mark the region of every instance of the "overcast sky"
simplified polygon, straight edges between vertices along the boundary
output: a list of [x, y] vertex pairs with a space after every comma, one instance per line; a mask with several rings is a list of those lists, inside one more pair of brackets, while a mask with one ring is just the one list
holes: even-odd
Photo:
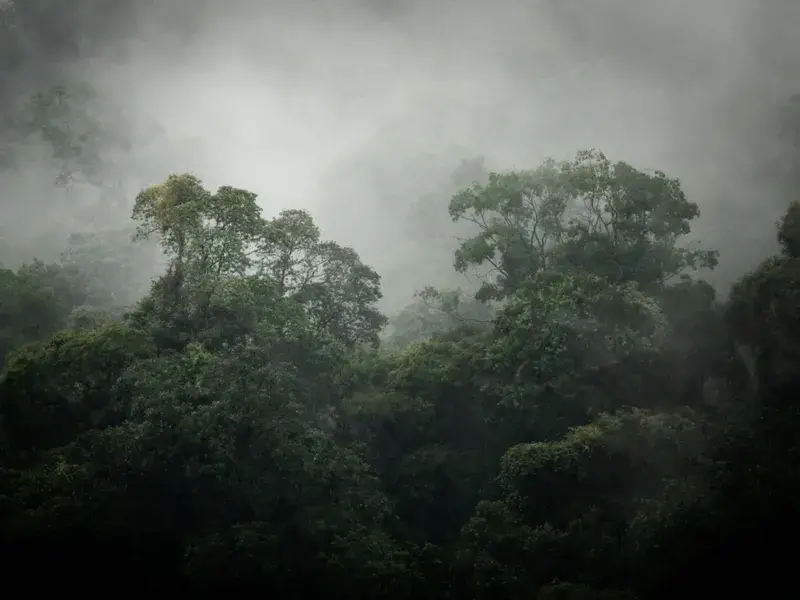
[[[775, 153], [774, 122], [778, 105], [799, 88], [800, 43], [792, 33], [800, 28], [800, 3], [787, 0], [478, 0], [339, 1], [163, 0], [137, 12], [127, 28], [134, 34], [99, 58], [70, 65], [71, 76], [87, 78], [117, 99], [136, 122], [158, 121], [168, 141], [147, 152], [154, 165], [150, 178], [191, 169], [210, 186], [229, 184], [258, 191], [267, 212], [298, 206], [310, 208], [329, 236], [354, 246], [379, 269], [398, 268], [398, 248], [406, 242], [397, 224], [411, 204], [462, 158], [480, 153], [497, 169], [534, 167], [546, 155], [565, 158], [578, 149], [592, 147], [643, 168], [659, 168], [684, 180], [688, 192], [704, 212], [696, 232], [723, 251], [723, 273], [738, 273], [771, 249], [772, 225], [786, 203], [763, 172]], [[408, 273], [410, 287], [423, 284]], [[745, 252], [743, 246], [760, 245], [758, 250]]]

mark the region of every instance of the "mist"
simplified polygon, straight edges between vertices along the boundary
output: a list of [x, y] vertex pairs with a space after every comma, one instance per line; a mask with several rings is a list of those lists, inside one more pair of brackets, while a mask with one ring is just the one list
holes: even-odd
[[[702, 208], [692, 236], [721, 251], [721, 266], [708, 278], [721, 289], [774, 249], [774, 223], [788, 203], [772, 169], [779, 153], [776, 120], [779, 107], [797, 88], [800, 45], [791, 35], [800, 25], [800, 5], [792, 1], [706, 0], [662, 2], [519, 0], [440, 2], [406, 1], [281, 2], [172, 0], [164, 2], [119, 3], [119, 14], [110, 10], [87, 27], [109, 31], [85, 56], [60, 61], [38, 74], [21, 69], [17, 82], [52, 80], [88, 81], [119, 106], [135, 132], [158, 125], [160, 138], [134, 144], [127, 180], [131, 202], [136, 187], [153, 183], [174, 172], [193, 172], [209, 187], [232, 185], [256, 191], [268, 216], [290, 206], [310, 209], [326, 236], [353, 247], [384, 276], [387, 308], [404, 304], [414, 290], [451, 275], [450, 259], [440, 254], [419, 267], [425, 244], [413, 230], [420, 197], [446, 188], [449, 175], [462, 159], [483, 155], [490, 169], [534, 168], [544, 157], [566, 158], [580, 148], [599, 148], [610, 157], [681, 178], [689, 198]], [[65, 227], [63, 218], [39, 214], [21, 229], [28, 236]], [[4, 181], [5, 191], [19, 185], [17, 210], [2, 219], [25, 220], [22, 198], [31, 185]], [[129, 217], [128, 208], [120, 208], [120, 220]]]
[[763, 599], [786, 599], [797, 587], [788, 558], [797, 511], [800, 374], [800, 106], [800, 0], [227, 0], [0, 0], [0, 555], [0, 562], [30, 590], [30, 568], [85, 589], [85, 566], [131, 588], [195, 597], [215, 591], [288, 590], [307, 597], [635, 600], [726, 597], [727, 588], [751, 586]]

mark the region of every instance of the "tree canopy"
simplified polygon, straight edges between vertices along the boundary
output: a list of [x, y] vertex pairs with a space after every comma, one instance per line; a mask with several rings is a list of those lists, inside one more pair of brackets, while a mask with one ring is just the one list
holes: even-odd
[[489, 279], [479, 294], [486, 299], [501, 299], [511, 294], [534, 273], [562, 265], [589, 270], [611, 281], [622, 282], [631, 281], [644, 286], [663, 283], [687, 269], [712, 268], [716, 265], [716, 252], [679, 246], [679, 242], [690, 230], [690, 222], [700, 214], [697, 205], [688, 201], [678, 181], [661, 172], [645, 173], [624, 162], [611, 162], [601, 151], [580, 151], [573, 160], [558, 162], [550, 159], [536, 169], [492, 174], [486, 184], [476, 184], [457, 193], [450, 202], [449, 211], [453, 220], [465, 220], [477, 227], [477, 234], [463, 242], [456, 253], [455, 269], [464, 273], [471, 267], [489, 266]]
[[[481, 288], [427, 287], [391, 319], [379, 312], [380, 277], [353, 249], [326, 239], [308, 211], [292, 208], [267, 219], [254, 192], [230, 186], [207, 190], [196, 176], [177, 173], [133, 198], [130, 243], [116, 231], [75, 232], [56, 261], [28, 260], [0, 271], [0, 548], [6, 583], [37, 590], [41, 579], [84, 591], [101, 577], [137, 592], [306, 594], [311, 597], [617, 600], [726, 597], [748, 585], [764, 598], [789, 598], [798, 476], [796, 399], [800, 396], [800, 204], [791, 204], [775, 232], [781, 251], [738, 280], [727, 300], [699, 277], [717, 261], [716, 252], [686, 242], [698, 210], [674, 177], [645, 171], [592, 150], [526, 170], [483, 174], [483, 161], [465, 163], [448, 211], [467, 233], [453, 254], [455, 271], [482, 275]], [[90, 159], [104, 139], [87, 130], [69, 160], [78, 171], [105, 177]], [[160, 256], [162, 268], [150, 282], [140, 274]], [[60, 134], [52, 114], [43, 118], [54, 141]]]

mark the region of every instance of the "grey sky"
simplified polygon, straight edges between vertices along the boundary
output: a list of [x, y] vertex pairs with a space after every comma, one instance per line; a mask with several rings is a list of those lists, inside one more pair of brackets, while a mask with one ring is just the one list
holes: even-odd
[[[797, 89], [800, 44], [791, 33], [800, 29], [800, 3], [778, 0], [576, 0], [308, 1], [282, 2], [174, 0], [142, 11], [124, 48], [73, 67], [119, 100], [136, 120], [158, 120], [170, 142], [148, 152], [151, 178], [190, 169], [211, 186], [230, 184], [258, 191], [268, 213], [289, 206], [308, 207], [331, 237], [354, 246], [380, 270], [398, 269], [406, 242], [398, 224], [409, 206], [463, 157], [482, 153], [495, 169], [532, 167], [545, 156], [565, 157], [580, 148], [594, 147], [641, 167], [662, 169], [684, 180], [688, 192], [704, 212], [697, 234], [724, 251], [721, 280], [739, 272], [771, 249], [772, 225], [786, 201], [776, 196], [765, 167], [774, 156], [774, 120], [778, 105]], [[409, 263], [408, 291], [430, 281], [420, 281]], [[746, 252], [742, 245], [759, 243], [762, 247]]]

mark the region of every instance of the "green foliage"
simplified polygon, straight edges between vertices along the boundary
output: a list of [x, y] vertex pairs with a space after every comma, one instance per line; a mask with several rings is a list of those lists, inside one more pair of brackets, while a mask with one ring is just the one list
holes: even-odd
[[661, 283], [683, 270], [716, 266], [716, 254], [710, 251], [692, 250], [677, 246], [680, 237], [689, 233], [689, 222], [699, 215], [697, 206], [686, 199], [678, 181], [658, 172], [647, 174], [623, 162], [613, 163], [599, 151], [582, 151], [573, 160], [559, 163], [551, 159], [535, 170], [491, 174], [486, 185], [475, 185], [458, 193], [452, 198], [449, 209], [453, 220], [466, 220], [478, 228], [478, 234], [462, 243], [455, 256], [455, 268], [462, 273], [473, 267], [484, 267], [484, 274], [489, 277], [478, 297], [488, 299], [506, 297], [537, 272], [564, 264], [588, 270], [616, 282], [631, 281], [641, 285]]
[[500, 403], [517, 409], [535, 428], [537, 436], [563, 433], [567, 427], [580, 424], [593, 414], [627, 403], [641, 405], [646, 399], [637, 397], [636, 364], [648, 361], [658, 353], [663, 343], [667, 322], [658, 304], [629, 283], [613, 284], [600, 277], [585, 273], [566, 274], [541, 272], [523, 285], [500, 312], [495, 323], [494, 341], [487, 350], [489, 360], [502, 375], [503, 387]]
[[[783, 251], [740, 280], [723, 305], [711, 286], [680, 271], [713, 266], [716, 254], [680, 246], [697, 212], [676, 181], [659, 172], [647, 174], [591, 150], [567, 162], [548, 161], [537, 169], [480, 177], [481, 161], [465, 166], [449, 209], [453, 218], [469, 223], [473, 235], [455, 253], [457, 270], [494, 268], [477, 298], [460, 289], [426, 288], [392, 320], [381, 345], [377, 337], [387, 320], [377, 311], [381, 278], [350, 249], [324, 239], [309, 213], [295, 209], [264, 219], [254, 193], [226, 185], [211, 193], [191, 175], [175, 175], [138, 195], [133, 210], [137, 244], [122, 243], [114, 232], [72, 235], [58, 265], [36, 261], [0, 274], [0, 511], [0, 558], [11, 578], [31, 565], [64, 582], [88, 568], [135, 591], [201, 593], [261, 591], [314, 597], [629, 600], [720, 597], [733, 571], [739, 587], [756, 582], [754, 564], [764, 558], [770, 598], [786, 592], [787, 571], [771, 538], [791, 547], [790, 523], [800, 518], [793, 499], [800, 471], [797, 459], [800, 275], [794, 242], [798, 206], [792, 205], [777, 230]], [[154, 261], [157, 244], [167, 264], [145, 293], [142, 267]], [[50, 141], [59, 145], [58, 113], [50, 113]], [[81, 149], [67, 158], [89, 173]]]
[[7, 269], [0, 269], [0, 368], [6, 361], [9, 353], [28, 342], [43, 341], [60, 329], [64, 327], [73, 308], [84, 303], [84, 291], [76, 282], [76, 273], [56, 265], [47, 265], [39, 261], [35, 261], [22, 267], [15, 272]]
[[122, 326], [112, 325], [101, 329], [58, 333], [47, 343], [28, 346], [14, 354], [0, 382], [0, 413], [9, 450], [13, 453], [27, 453], [31, 451], [55, 448], [73, 440], [80, 431], [108, 426], [123, 417], [127, 408], [124, 397], [120, 397], [115, 388], [117, 380], [128, 366], [137, 360], [154, 354], [156, 349], [151, 340], [141, 332]]
[[133, 245], [117, 232], [110, 231], [96, 234], [76, 234], [69, 236], [59, 262], [50, 264], [37, 260], [22, 265], [15, 271], [0, 268], [0, 368], [5, 364], [8, 354], [26, 343], [44, 341], [63, 328], [87, 328], [119, 319], [126, 308], [138, 300], [147, 285], [147, 273], [152, 270], [154, 261], [153, 249]]
[[764, 262], [756, 271], [745, 276], [733, 288], [727, 314], [728, 320], [740, 340], [754, 348], [794, 355], [797, 341], [797, 334], [793, 327], [786, 328], [786, 323], [793, 323], [800, 315], [798, 276], [800, 272], [800, 260], [792, 257], [774, 257]]
[[478, 344], [469, 347], [451, 342], [431, 342], [413, 345], [387, 363], [380, 379], [368, 383], [363, 391], [352, 393], [342, 404], [338, 414], [346, 427], [341, 435], [344, 441], [358, 448], [380, 475], [391, 498], [396, 501], [396, 511], [401, 520], [400, 532], [418, 543], [426, 542], [443, 543], [455, 538], [461, 525], [468, 517], [486, 477], [486, 465], [495, 458], [493, 429], [486, 421], [487, 416], [477, 388], [470, 380], [470, 362]]
[[[363, 342], [377, 343], [377, 334], [386, 321], [373, 305], [381, 298], [379, 275], [361, 262], [353, 249], [320, 240], [320, 233], [309, 214], [299, 210], [284, 211], [275, 219], [263, 220], [254, 193], [224, 186], [215, 194], [206, 191], [197, 179], [189, 175], [172, 176], [164, 183], [147, 189], [138, 196], [132, 216], [138, 222], [137, 239], [146, 239], [156, 234], [170, 262], [168, 272], [156, 285], [153, 298], [141, 307], [145, 312], [157, 302], [163, 302], [170, 314], [180, 305], [184, 323], [191, 329], [198, 320], [208, 322], [217, 307], [230, 312], [228, 300], [244, 293], [286, 298], [303, 307], [310, 326], [319, 335], [348, 348]], [[259, 301], [251, 295], [250, 307], [260, 310], [252, 305]]]
[[401, 350], [414, 342], [440, 337], [450, 332], [459, 331], [463, 333], [480, 331], [490, 328], [495, 311], [491, 305], [476, 300], [460, 289], [452, 290], [439, 290], [429, 287], [415, 294], [415, 301], [400, 311], [389, 321], [385, 339], [386, 344]]
[[800, 203], [794, 202], [790, 206], [779, 225], [778, 232], [778, 240], [783, 250], [784, 254], [794, 258], [800, 258]]
[[[518, 445], [509, 449], [503, 458], [497, 480], [498, 500], [480, 502], [475, 515], [465, 529], [466, 542], [474, 561], [478, 586], [487, 590], [508, 589], [513, 597], [522, 597], [524, 589], [537, 589], [555, 576], [563, 580], [574, 580], [592, 573], [608, 576], [621, 568], [622, 550], [619, 543], [642, 498], [659, 498], [667, 478], [681, 476], [701, 447], [702, 437], [691, 415], [666, 415], [635, 410], [612, 415], [601, 415], [594, 423], [573, 429], [563, 440]], [[593, 582], [602, 585], [602, 578]]]

